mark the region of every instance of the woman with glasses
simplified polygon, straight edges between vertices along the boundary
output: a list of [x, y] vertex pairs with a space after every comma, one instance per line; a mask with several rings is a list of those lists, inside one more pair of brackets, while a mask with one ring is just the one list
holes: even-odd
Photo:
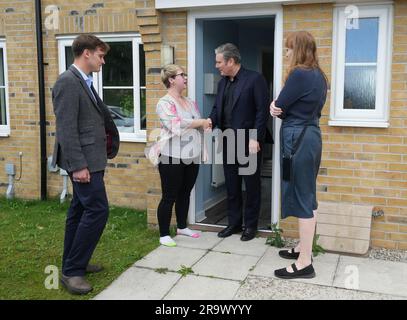
[[167, 94], [158, 101], [156, 111], [160, 119], [161, 128], [160, 139], [156, 149], [160, 155], [158, 167], [161, 180], [162, 198], [159, 204], [157, 214], [160, 232], [160, 243], [165, 246], [173, 247], [177, 245], [170, 235], [169, 230], [174, 202], [175, 206], [177, 225], [177, 234], [197, 238], [199, 234], [187, 228], [187, 222], [190, 194], [196, 180], [203, 151], [203, 131], [211, 127], [211, 120], [202, 119], [197, 104], [187, 97], [182, 95], [187, 85], [187, 76], [180, 66], [172, 64], [164, 67], [161, 72], [161, 79], [167, 90]]

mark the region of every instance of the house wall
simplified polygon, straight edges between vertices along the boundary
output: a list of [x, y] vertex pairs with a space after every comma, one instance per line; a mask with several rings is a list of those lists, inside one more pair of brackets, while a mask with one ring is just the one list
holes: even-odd
[[[320, 201], [330, 201], [372, 205], [384, 211], [384, 216], [373, 220], [372, 233], [372, 246], [407, 250], [407, 49], [407, 3], [402, 0], [395, 0], [392, 90], [390, 118], [390, 127], [386, 129], [368, 128], [334, 127], [328, 126], [330, 99], [326, 103], [321, 121], [323, 136], [323, 157], [318, 183], [318, 197]], [[147, 127], [148, 133], [159, 125], [155, 110], [156, 101], [166, 92], [160, 80], [159, 69], [161, 65], [161, 44], [169, 44], [175, 48], [175, 62], [187, 69], [187, 12], [156, 12], [153, 0], [102, 1], [72, 0], [68, 4], [61, 0], [43, 0], [43, 6], [55, 4], [61, 9], [59, 30], [44, 30], [46, 103], [47, 107], [47, 154], [52, 155], [55, 127], [51, 98], [51, 89], [58, 76], [58, 57], [56, 35], [73, 34], [84, 32], [104, 33], [123, 32], [140, 32], [146, 53], [147, 107]], [[18, 152], [23, 151], [23, 177], [16, 185], [16, 196], [26, 198], [40, 198], [40, 161], [38, 96], [34, 6], [32, 0], [1, 0], [0, 5], [0, 36], [6, 37], [8, 67], [11, 137], [0, 137], [0, 193], [5, 194], [7, 178], [3, 169], [6, 162], [18, 163]], [[107, 169], [106, 184], [111, 204], [147, 209], [149, 224], [157, 224], [156, 210], [161, 194], [160, 181], [157, 170], [151, 166], [144, 157], [144, 143], [122, 142], [118, 157], [110, 162]], [[333, 4], [283, 6], [285, 35], [291, 31], [305, 29], [311, 32], [317, 40], [322, 67], [331, 78], [333, 11]], [[62, 186], [62, 179], [57, 173], [48, 173], [48, 191], [50, 196], [57, 196]], [[298, 237], [297, 220], [290, 218], [281, 222], [285, 236]]]
[[0, 137], [0, 193], [5, 194], [8, 180], [5, 171], [5, 163], [11, 163], [18, 164], [19, 160], [18, 153], [23, 151], [23, 176], [20, 182], [16, 184], [16, 193], [22, 197], [37, 198], [40, 192], [39, 180], [40, 176], [39, 171], [39, 121], [38, 102], [37, 69], [34, 18], [34, 2], [27, 0], [18, 0], [12, 1], [6, 0], [0, 2], [0, 37], [6, 37], [9, 88], [10, 120], [12, 133], [10, 137]]
[[[328, 126], [330, 103], [330, 95], [324, 108], [321, 120], [321, 128], [323, 135], [323, 153], [320, 173], [318, 179], [318, 200], [323, 201], [331, 201], [357, 204], [374, 205], [375, 209], [384, 211], [383, 217], [373, 219], [371, 237], [371, 246], [407, 250], [407, 244], [407, 93], [407, 2], [399, 0], [394, 2], [394, 25], [391, 102], [390, 111], [390, 128], [368, 128], [336, 127]], [[322, 67], [331, 79], [333, 12], [333, 6], [328, 4], [284, 6], [284, 35], [291, 31], [305, 29], [311, 32], [316, 38]], [[298, 237], [297, 219], [290, 218], [281, 223], [285, 235]]]
[[[23, 151], [23, 177], [16, 185], [16, 196], [26, 198], [38, 198], [40, 193], [40, 159], [37, 69], [35, 31], [35, 9], [32, 1], [16, 0], [18, 1], [2, 1], [0, 5], [1, 17], [3, 21], [0, 36], [5, 36], [8, 56], [11, 131], [10, 137], [0, 139], [0, 192], [5, 194], [7, 178], [4, 171], [4, 164], [9, 161], [18, 164], [18, 152]], [[151, 44], [160, 41], [157, 18], [153, 9], [154, 1], [145, 1], [127, 0], [123, 1], [107, 0], [103, 1], [75, 0], [69, 2], [58, 0], [46, 0], [42, 1], [43, 13], [48, 5], [57, 5], [59, 9], [59, 28], [55, 30], [43, 29], [45, 69], [45, 83], [47, 126], [47, 156], [52, 155], [54, 145], [55, 123], [50, 92], [58, 76], [58, 44], [56, 36], [84, 33], [101, 33], [140, 32], [149, 45], [146, 49], [149, 68], [154, 63], [159, 66], [160, 53]], [[144, 156], [145, 143], [122, 142], [119, 154], [114, 160], [109, 162], [105, 179], [108, 193], [112, 203], [143, 209], [146, 209], [146, 196], [148, 187], [146, 183], [147, 161]], [[56, 196], [62, 191], [62, 179], [59, 173], [48, 173], [48, 195], [52, 197]], [[43, 21], [47, 18], [47, 14], [43, 14]], [[153, 80], [148, 74], [150, 85]]]

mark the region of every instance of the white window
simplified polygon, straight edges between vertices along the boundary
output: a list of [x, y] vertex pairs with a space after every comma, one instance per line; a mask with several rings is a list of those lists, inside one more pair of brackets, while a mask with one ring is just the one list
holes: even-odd
[[[141, 40], [140, 35], [118, 35], [99, 35], [97, 36], [110, 45], [110, 50], [105, 59], [106, 64], [102, 68], [100, 72], [93, 74], [94, 83], [93, 84], [100, 97], [108, 107], [114, 121], [120, 133], [120, 141], [146, 142], [146, 97], [145, 56]], [[72, 43], [75, 37], [59, 37], [59, 69], [60, 73], [64, 72], [73, 62], [73, 55], [71, 49]]]
[[7, 77], [6, 46], [4, 40], [0, 39], [0, 136], [10, 136], [10, 123], [9, 114], [8, 93], [8, 81]]
[[328, 125], [339, 126], [376, 127], [388, 127], [391, 85], [391, 58], [392, 36], [392, 19], [393, 13], [392, 5], [384, 5], [366, 6], [360, 5], [335, 8], [334, 17], [334, 43], [333, 47], [331, 117]]

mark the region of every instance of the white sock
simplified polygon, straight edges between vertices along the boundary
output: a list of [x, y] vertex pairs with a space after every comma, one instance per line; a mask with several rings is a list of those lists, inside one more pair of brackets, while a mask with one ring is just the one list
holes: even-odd
[[160, 237], [160, 243], [165, 246], [174, 247], [176, 246], [176, 244], [174, 240], [169, 236], [163, 236], [165, 237]]
[[182, 229], [177, 229], [177, 234], [179, 235], [183, 235], [195, 238], [199, 238], [200, 234], [192, 230], [189, 229], [189, 228], [186, 228]]

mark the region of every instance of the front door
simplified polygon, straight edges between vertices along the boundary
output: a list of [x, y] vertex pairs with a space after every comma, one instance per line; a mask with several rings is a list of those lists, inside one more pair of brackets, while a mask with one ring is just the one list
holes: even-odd
[[[203, 117], [207, 117], [210, 113], [216, 97], [216, 85], [220, 78], [219, 73], [215, 67], [215, 48], [224, 43], [229, 42], [236, 44], [239, 48], [242, 56], [242, 64], [245, 68], [262, 73], [268, 84], [270, 92], [270, 96], [274, 98], [275, 93], [280, 85], [280, 81], [275, 81], [275, 77], [281, 74], [275, 72], [276, 48], [275, 37], [276, 15], [263, 16], [252, 16], [207, 18], [195, 19], [195, 48], [194, 79], [189, 78], [189, 85], [193, 87], [194, 98], [200, 107]], [[221, 164], [206, 164], [200, 166], [200, 172], [194, 190], [190, 213], [190, 223], [222, 226], [227, 225], [227, 197], [223, 173], [223, 168]], [[272, 195], [279, 192], [275, 187], [279, 185], [274, 179], [273, 169], [276, 165], [275, 160], [279, 153], [275, 153], [279, 145], [278, 136], [275, 131], [279, 129], [278, 123], [270, 117], [267, 127], [267, 139], [263, 149], [263, 164], [261, 170], [262, 198], [259, 225], [259, 229], [268, 230], [273, 219], [273, 201], [279, 197]], [[207, 144], [208, 148], [216, 149], [217, 137], [209, 137]], [[242, 188], [243, 192], [243, 202], [245, 197], [245, 187], [243, 182]], [[276, 178], [279, 179], [279, 171]], [[272, 144], [273, 138], [276, 143]], [[275, 203], [274, 208], [279, 206]]]

